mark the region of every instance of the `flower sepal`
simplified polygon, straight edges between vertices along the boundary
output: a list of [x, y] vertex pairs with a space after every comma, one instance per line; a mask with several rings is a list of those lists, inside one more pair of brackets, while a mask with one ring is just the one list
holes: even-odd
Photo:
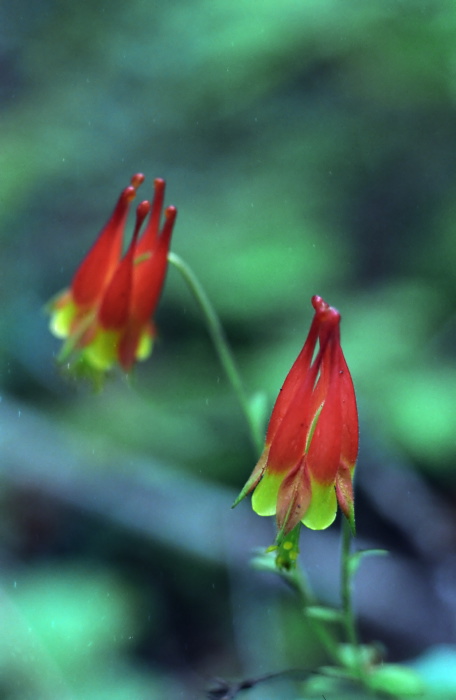
[[269, 449], [265, 448], [251, 475], [238, 496], [234, 502], [232, 508], [236, 507], [250, 492], [254, 490], [262, 478], [264, 473], [267, 461], [268, 455], [268, 450]]
[[342, 464], [339, 469], [336, 479], [335, 486], [337, 501], [350, 526], [353, 537], [356, 535], [356, 531], [354, 507], [354, 497], [352, 480], [352, 476], [349, 468]]

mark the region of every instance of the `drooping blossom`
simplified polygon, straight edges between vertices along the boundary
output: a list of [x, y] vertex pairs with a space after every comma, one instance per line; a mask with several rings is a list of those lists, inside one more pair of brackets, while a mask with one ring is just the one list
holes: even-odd
[[315, 313], [305, 344], [284, 382], [271, 415], [263, 453], [235, 504], [252, 490], [252, 508], [260, 515], [276, 515], [279, 537], [286, 535], [300, 522], [312, 529], [324, 529], [334, 521], [338, 504], [354, 531], [353, 475], [358, 452], [358, 418], [354, 387], [340, 344], [340, 313], [318, 296], [313, 296], [312, 301]]
[[[63, 362], [75, 360], [78, 364], [95, 372], [102, 373], [117, 364], [128, 372], [136, 360], [146, 359], [151, 353], [155, 332], [153, 317], [162, 291], [167, 269], [167, 258], [177, 210], [171, 206], [166, 209], [162, 227], [161, 219], [166, 183], [161, 179], [155, 179], [153, 202], [144, 201], [138, 204], [134, 232], [126, 253], [122, 256], [124, 233], [129, 208], [138, 188], [144, 181], [144, 175], [136, 173], [131, 180], [131, 185], [124, 189], [111, 216], [74, 275], [71, 286], [52, 300], [48, 306], [51, 316], [50, 328], [55, 336], [66, 339], [58, 359]], [[147, 215], [148, 220], [141, 236], [140, 230]]]

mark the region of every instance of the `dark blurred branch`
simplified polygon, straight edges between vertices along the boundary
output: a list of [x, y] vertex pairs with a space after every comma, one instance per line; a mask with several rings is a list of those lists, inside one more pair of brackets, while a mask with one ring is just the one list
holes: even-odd
[[267, 674], [254, 679], [248, 679], [237, 682], [229, 682], [222, 679], [216, 679], [218, 686], [208, 690], [207, 695], [208, 700], [232, 700], [241, 692], [252, 688], [259, 684], [265, 683], [272, 680], [291, 680], [302, 681], [306, 679], [315, 672], [297, 669], [284, 670], [286, 671]]

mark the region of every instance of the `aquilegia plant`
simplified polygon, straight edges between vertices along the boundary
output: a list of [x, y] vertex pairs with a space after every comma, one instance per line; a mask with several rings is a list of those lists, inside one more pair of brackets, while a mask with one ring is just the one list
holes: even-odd
[[[239, 400], [253, 443], [261, 453], [256, 466], [234, 505], [251, 492], [253, 510], [261, 516], [276, 515], [278, 533], [275, 544], [254, 560], [256, 567], [274, 571], [296, 589], [307, 624], [324, 647], [332, 666], [302, 671], [307, 680], [304, 692], [311, 692], [312, 680], [326, 678], [332, 692], [337, 691], [337, 683], [348, 681], [363, 687], [371, 693], [416, 694], [421, 688], [420, 679], [411, 671], [403, 667], [381, 663], [376, 648], [360, 645], [352, 609], [352, 578], [362, 558], [367, 552], [350, 552], [351, 538], [355, 531], [353, 478], [358, 452], [358, 417], [354, 386], [341, 346], [339, 312], [318, 296], [312, 296], [314, 315], [307, 338], [280, 391], [271, 415], [263, 448], [254, 402], [247, 395], [217, 314], [193, 272], [180, 258], [169, 250], [177, 209], [166, 207], [161, 225], [165, 188], [164, 180], [155, 179], [153, 202], [144, 201], [138, 204], [134, 231], [124, 256], [122, 249], [126, 221], [130, 205], [145, 177], [137, 173], [121, 194], [113, 213], [75, 274], [69, 288], [57, 295], [48, 305], [52, 332], [65, 341], [58, 360], [98, 382], [111, 367], [118, 366], [128, 373], [136, 361], [150, 356], [155, 332], [153, 318], [162, 290], [169, 261], [180, 271], [203, 312], [220, 361]], [[341, 607], [334, 609], [318, 605], [299, 567], [299, 532], [302, 524], [314, 530], [325, 529], [335, 521], [338, 505], [343, 513], [341, 567]], [[255, 681], [225, 684], [210, 692], [209, 697], [234, 697], [238, 691], [253, 686]], [[264, 681], [281, 674], [269, 674], [258, 680]], [[140, 236], [141, 227], [148, 216], [144, 231]]]

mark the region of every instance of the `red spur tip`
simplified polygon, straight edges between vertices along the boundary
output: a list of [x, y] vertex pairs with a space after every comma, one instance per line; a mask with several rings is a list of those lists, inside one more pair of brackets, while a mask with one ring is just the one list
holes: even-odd
[[133, 186], [136, 190], [145, 180], [145, 175], [141, 173], [137, 173], [132, 176], [131, 181], [131, 186]]

